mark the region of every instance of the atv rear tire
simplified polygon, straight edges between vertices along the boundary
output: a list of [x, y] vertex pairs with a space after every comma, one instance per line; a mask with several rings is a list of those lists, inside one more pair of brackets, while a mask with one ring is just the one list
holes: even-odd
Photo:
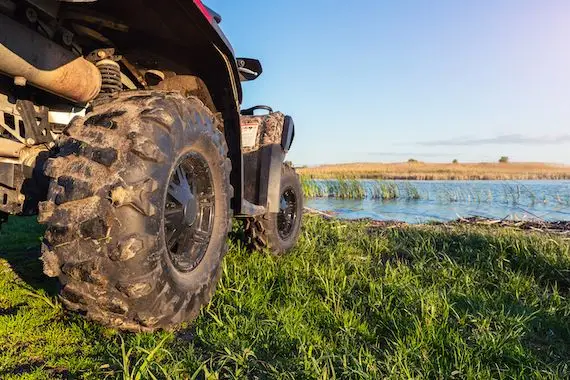
[[211, 299], [221, 272], [221, 261], [227, 250], [227, 235], [231, 225], [230, 199], [234, 193], [229, 181], [231, 164], [227, 156], [227, 146], [218, 121], [197, 97], [185, 98], [178, 94], [146, 91], [124, 92], [111, 102], [98, 106], [84, 118], [76, 118], [66, 131], [66, 137], [57, 157], [48, 161], [44, 172], [52, 178], [47, 201], [40, 205], [40, 221], [48, 226], [42, 246], [42, 259], [46, 275], [59, 277], [62, 287], [60, 297], [67, 308], [85, 313], [88, 318], [112, 327], [133, 331], [149, 331], [159, 328], [168, 329], [197, 317], [201, 306]]
[[278, 255], [289, 251], [297, 242], [300, 234], [303, 210], [303, 195], [301, 183], [298, 175], [292, 167], [284, 163], [282, 167], [280, 190], [280, 211], [277, 213], [268, 213], [262, 216], [245, 218], [245, 234], [248, 245], [253, 249], [259, 250], [268, 249], [273, 253]]

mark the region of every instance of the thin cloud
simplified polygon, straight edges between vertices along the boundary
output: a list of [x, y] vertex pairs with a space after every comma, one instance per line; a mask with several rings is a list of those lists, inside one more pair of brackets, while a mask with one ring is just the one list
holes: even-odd
[[461, 137], [448, 139], [419, 142], [416, 144], [423, 146], [468, 146], [504, 144], [519, 145], [549, 145], [562, 144], [570, 142], [570, 134], [555, 136], [537, 136], [539, 137], [526, 136], [519, 134], [509, 134], [488, 138], [471, 138]]

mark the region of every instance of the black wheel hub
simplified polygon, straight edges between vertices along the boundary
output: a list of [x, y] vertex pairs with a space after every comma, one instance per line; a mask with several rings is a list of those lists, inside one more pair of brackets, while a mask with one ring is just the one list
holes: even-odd
[[169, 258], [176, 269], [183, 272], [189, 272], [197, 267], [206, 253], [212, 232], [215, 212], [214, 195], [214, 189], [211, 171], [204, 157], [200, 153], [192, 152], [182, 157], [172, 174], [169, 182], [164, 210], [165, 237]]
[[287, 188], [281, 193], [280, 205], [280, 209], [277, 216], [277, 225], [279, 234], [282, 239], [287, 239], [292, 235], [296, 221], [297, 217], [297, 198], [295, 193], [292, 188]]

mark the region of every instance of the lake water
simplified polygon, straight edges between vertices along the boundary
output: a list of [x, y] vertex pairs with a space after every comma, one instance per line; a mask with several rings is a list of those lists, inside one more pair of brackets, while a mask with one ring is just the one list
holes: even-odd
[[[311, 208], [334, 213], [339, 217], [348, 219], [369, 218], [377, 220], [397, 220], [412, 223], [420, 223], [428, 221], [448, 221], [463, 217], [478, 216], [496, 219], [505, 218], [519, 220], [539, 219], [551, 221], [561, 220], [570, 221], [570, 181], [385, 181], [397, 186], [401, 196], [392, 200], [373, 199], [374, 184], [378, 181], [361, 180], [363, 187], [371, 190], [366, 192], [366, 198], [359, 200], [331, 198], [310, 198], [305, 200], [305, 205]], [[411, 188], [414, 196], [404, 196], [409, 193]]]

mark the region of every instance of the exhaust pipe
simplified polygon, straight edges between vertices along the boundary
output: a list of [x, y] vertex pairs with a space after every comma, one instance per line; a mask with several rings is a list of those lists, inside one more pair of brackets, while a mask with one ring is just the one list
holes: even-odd
[[27, 147], [23, 144], [4, 138], [0, 137], [0, 157], [19, 158], [21, 151]]
[[0, 15], [0, 71], [18, 79], [17, 84], [22, 85], [28, 82], [37, 87], [77, 103], [86, 103], [92, 100], [99, 94], [101, 87], [101, 75], [96, 66], [83, 58], [76, 55], [30, 29], [5, 16]]

